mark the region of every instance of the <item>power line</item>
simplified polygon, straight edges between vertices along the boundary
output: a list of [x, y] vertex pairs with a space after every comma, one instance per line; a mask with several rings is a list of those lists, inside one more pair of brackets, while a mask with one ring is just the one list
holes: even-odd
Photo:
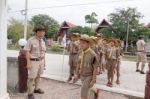
[[[56, 8], [71, 7], [76, 6], [81, 6], [94, 5], [98, 5], [106, 3], [112, 3], [123, 2], [132, 1], [136, 1], [134, 0], [116, 0], [118, 1], [114, 1], [100, 2], [96, 2], [88, 3], [74, 4], [60, 5], [53, 6], [45, 7], [32, 8], [28, 9], [28, 11], [31, 10], [36, 10], [41, 9], [39, 10], [43, 9], [47, 9]], [[14, 13], [24, 11], [22, 10], [18, 10], [16, 11], [11, 11], [7, 13]]]

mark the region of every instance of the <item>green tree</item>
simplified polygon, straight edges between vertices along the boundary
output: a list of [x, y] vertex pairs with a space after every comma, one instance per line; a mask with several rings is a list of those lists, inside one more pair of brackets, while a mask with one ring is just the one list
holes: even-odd
[[19, 38], [23, 37], [23, 25], [22, 21], [14, 19], [15, 18], [11, 18], [9, 21], [8, 28], [8, 38], [13, 40], [11, 41], [14, 43], [18, 42]]
[[85, 22], [91, 24], [91, 28], [93, 28], [93, 24], [97, 24], [98, 22], [97, 18], [96, 20], [97, 14], [94, 12], [93, 11], [90, 15], [86, 15], [85, 18]]
[[116, 9], [116, 12], [114, 13], [109, 14], [109, 16], [108, 16], [110, 20], [110, 23], [111, 21], [113, 27], [117, 33], [116, 32], [117, 37], [121, 38], [121, 39], [125, 37], [126, 37], [127, 31], [128, 26], [129, 28], [129, 39], [132, 39], [134, 35], [136, 35], [134, 31], [136, 31], [136, 28], [137, 30], [139, 26], [141, 26], [140, 22], [139, 24], [139, 19], [143, 17], [141, 13], [136, 10], [138, 9], [134, 8], [128, 8], [126, 9]]
[[118, 38], [115, 32], [110, 28], [102, 28], [100, 31], [100, 33], [102, 33], [104, 37], [113, 37]]
[[[18, 20], [13, 18], [11, 18], [8, 23], [8, 32], [7, 37], [10, 39], [12, 39], [12, 41], [14, 44], [17, 43], [20, 38], [23, 38], [24, 34], [23, 35], [24, 31], [24, 27], [23, 22], [22, 20]], [[27, 38], [29, 38], [33, 33], [33, 27], [28, 21], [27, 34]]]
[[[37, 15], [36, 15], [31, 18], [31, 22], [34, 26], [39, 25], [43, 25], [46, 29], [46, 35], [50, 36], [54, 34], [51, 34], [51, 31], [54, 32], [56, 32], [57, 28], [59, 28], [59, 25], [57, 21], [53, 18], [47, 15], [43, 14], [39, 14]], [[51, 28], [52, 30], [50, 30]]]
[[46, 35], [47, 38], [51, 38], [54, 37], [55, 33], [56, 35], [59, 30], [59, 28], [55, 26], [54, 27], [53, 25], [49, 27]]
[[88, 34], [86, 35], [93, 36], [95, 33], [95, 31], [89, 27], [84, 27], [82, 31], [83, 34]]
[[86, 27], [78, 26], [76, 27], [75, 27], [69, 30], [69, 32], [73, 33], [86, 34], [90, 36], [93, 36], [95, 33], [95, 31], [89, 27], [85, 26]]
[[75, 27], [70, 29], [69, 32], [73, 33], [77, 33], [82, 34], [83, 27], [81, 26], [77, 26]]
[[140, 35], [144, 35], [146, 42], [149, 38], [150, 40], [150, 28], [143, 26], [139, 27], [136, 31], [134, 31], [136, 35], [134, 35], [137, 39]]

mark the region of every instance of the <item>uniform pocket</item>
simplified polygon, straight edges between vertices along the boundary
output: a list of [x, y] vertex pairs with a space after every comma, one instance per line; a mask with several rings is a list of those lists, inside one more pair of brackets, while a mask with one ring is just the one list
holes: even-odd
[[33, 45], [33, 51], [37, 51], [38, 49], [38, 45], [34, 44]]

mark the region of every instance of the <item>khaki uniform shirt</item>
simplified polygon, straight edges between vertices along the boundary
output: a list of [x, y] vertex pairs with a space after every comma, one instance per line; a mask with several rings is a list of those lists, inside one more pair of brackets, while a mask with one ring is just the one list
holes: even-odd
[[93, 75], [94, 67], [100, 66], [99, 65], [96, 53], [91, 49], [89, 51], [84, 54], [83, 60], [81, 68], [81, 76], [86, 76], [84, 77], [88, 76], [92, 76]]
[[106, 55], [107, 53], [106, 57], [107, 55], [107, 59], [118, 59], [119, 55], [118, 49], [116, 48], [108, 48], [107, 51]]
[[25, 47], [24, 46], [24, 50], [31, 52], [30, 53], [30, 58], [42, 58], [43, 59], [45, 57], [46, 47], [45, 43], [43, 39], [39, 39], [35, 36], [31, 38], [30, 38], [27, 43]]
[[137, 51], [144, 51], [144, 48], [145, 44], [146, 44], [144, 40], [138, 40], [136, 44], [137, 46]]
[[69, 53], [70, 54], [77, 54], [79, 51], [78, 43], [76, 42], [71, 41], [68, 46], [67, 50]]

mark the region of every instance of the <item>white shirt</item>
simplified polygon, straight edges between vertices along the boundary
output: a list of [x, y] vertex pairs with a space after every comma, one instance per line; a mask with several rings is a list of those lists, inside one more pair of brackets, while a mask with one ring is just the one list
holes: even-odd
[[138, 40], [136, 44], [137, 46], [137, 50], [140, 51], [144, 51], [144, 50], [146, 44], [144, 40]]

